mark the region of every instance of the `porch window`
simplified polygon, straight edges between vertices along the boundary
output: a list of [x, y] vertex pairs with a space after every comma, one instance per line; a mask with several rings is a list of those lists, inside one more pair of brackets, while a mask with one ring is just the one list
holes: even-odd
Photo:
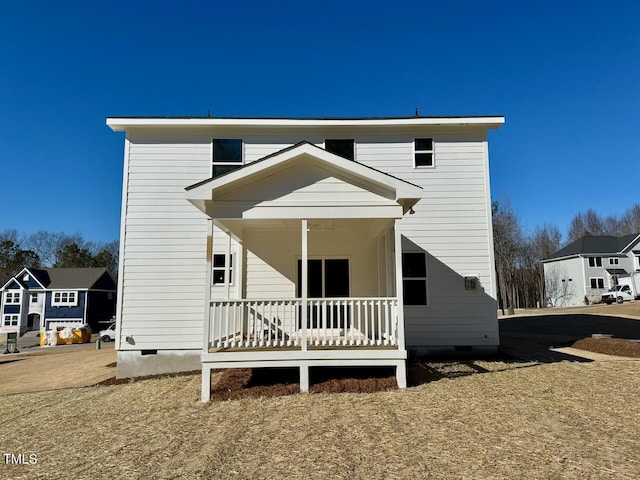
[[18, 324], [18, 315], [4, 315], [4, 326], [17, 326]]
[[217, 177], [241, 167], [243, 160], [243, 139], [213, 139], [212, 158], [212, 177]]
[[427, 305], [426, 282], [427, 284], [426, 261], [426, 254], [421, 252], [402, 253], [402, 264], [404, 299], [404, 305]]
[[5, 293], [5, 304], [20, 304], [20, 293], [19, 291], [13, 292], [10, 291]]
[[63, 292], [58, 291], [53, 293], [52, 306], [77, 306], [77, 292], [73, 291], [61, 291]]
[[[225, 254], [213, 254], [213, 274], [212, 276], [214, 285], [219, 284], [225, 284]], [[233, 279], [232, 269], [233, 265], [233, 256], [229, 254], [229, 274], [230, 278], [228, 283], [232, 284], [231, 278]]]
[[600, 257], [588, 257], [589, 267], [602, 267], [602, 258]]
[[590, 278], [590, 284], [591, 288], [596, 289], [604, 289], [604, 279], [600, 277], [601, 278]]
[[325, 150], [353, 161], [355, 160], [354, 139], [325, 139]]
[[414, 153], [415, 167], [433, 167], [433, 138], [418, 138], [414, 140]]

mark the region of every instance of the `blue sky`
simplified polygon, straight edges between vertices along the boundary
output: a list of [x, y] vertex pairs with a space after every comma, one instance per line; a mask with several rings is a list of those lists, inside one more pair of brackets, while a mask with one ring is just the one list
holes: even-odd
[[4, 205], [0, 214], [0, 231], [13, 228], [26, 235], [38, 230], [80, 232], [89, 241], [109, 241], [119, 238], [123, 137], [104, 126], [107, 116], [192, 115], [247, 116], [407, 116], [419, 108], [421, 115], [506, 115], [506, 126], [490, 134], [491, 183], [494, 200], [508, 198], [526, 230], [546, 222], [557, 225], [564, 232], [574, 213], [592, 208], [604, 215], [618, 214], [640, 200], [636, 177], [640, 158], [637, 145], [640, 129], [640, 2], [542, 1], [361, 2], [317, 1], [42, 2], [8, 0], [0, 8], [0, 151]]

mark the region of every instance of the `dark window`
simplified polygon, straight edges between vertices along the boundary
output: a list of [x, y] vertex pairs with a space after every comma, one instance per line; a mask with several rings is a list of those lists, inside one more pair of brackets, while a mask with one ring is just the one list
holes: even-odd
[[215, 177], [225, 174], [242, 166], [243, 152], [243, 139], [213, 139], [213, 156], [212, 161], [213, 165], [212, 172], [212, 176]]
[[325, 139], [325, 150], [335, 154], [353, 161], [355, 159], [354, 146], [354, 139]]
[[213, 139], [213, 162], [225, 162], [242, 163], [242, 147], [243, 143], [242, 139]]
[[600, 257], [589, 257], [589, 267], [601, 267], [602, 265], [602, 258]]
[[[225, 284], [225, 254], [213, 254], [213, 273], [212, 278], [213, 284]], [[229, 257], [229, 275], [231, 279], [233, 278], [232, 271], [233, 261], [233, 257], [231, 254]], [[228, 283], [232, 283], [231, 281]]]
[[433, 140], [430, 138], [419, 138], [414, 140], [414, 151], [415, 165], [416, 167], [427, 166], [433, 166]]
[[598, 288], [600, 288], [600, 289], [604, 288], [604, 280], [605, 279], [601, 278], [596, 279], [598, 280]]
[[404, 295], [404, 305], [427, 305], [426, 284], [427, 277], [426, 266], [426, 257], [425, 253], [403, 253], [402, 258], [403, 285]]
[[31, 303], [37, 303], [38, 299], [38, 294], [36, 293], [31, 293]]

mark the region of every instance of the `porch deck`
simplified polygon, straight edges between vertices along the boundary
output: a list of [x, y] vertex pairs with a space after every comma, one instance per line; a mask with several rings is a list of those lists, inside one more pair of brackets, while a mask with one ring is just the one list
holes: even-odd
[[299, 367], [301, 391], [307, 391], [309, 387], [309, 368], [320, 366], [396, 366], [398, 386], [403, 389], [406, 385], [406, 351], [399, 332], [398, 305], [397, 298], [390, 297], [372, 298], [348, 298], [245, 300], [211, 301], [206, 345], [202, 355], [202, 401], [208, 401], [211, 384], [211, 370], [225, 368], [240, 368]]

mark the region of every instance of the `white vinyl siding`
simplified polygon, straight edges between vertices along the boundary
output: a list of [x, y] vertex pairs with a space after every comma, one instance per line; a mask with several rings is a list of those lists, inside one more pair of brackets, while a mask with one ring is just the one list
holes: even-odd
[[204, 309], [207, 223], [204, 215], [185, 200], [185, 187], [209, 177], [211, 172], [211, 136], [129, 135], [128, 185], [126, 202], [125, 233], [123, 269], [123, 290], [120, 298], [122, 319], [120, 336], [123, 340], [125, 336], [134, 336], [135, 346], [122, 342], [121, 349], [200, 349], [202, 344]]
[[[201, 349], [203, 332], [207, 217], [185, 200], [185, 187], [209, 178], [211, 171], [211, 138], [243, 138], [245, 165], [305, 140], [322, 147], [325, 138], [354, 138], [356, 161], [423, 187], [422, 200], [401, 221], [404, 251], [425, 251], [427, 255], [429, 306], [406, 306], [406, 345], [496, 345], [498, 341], [495, 299], [486, 137], [481, 129], [468, 129], [457, 133], [450, 128], [393, 128], [394, 134], [382, 135], [381, 130], [324, 128], [271, 132], [265, 129], [223, 127], [198, 135], [130, 135], [123, 262], [122, 326], [121, 336], [134, 335], [135, 347], [122, 342], [122, 349]], [[300, 250], [300, 231], [264, 232], [244, 231], [244, 265], [235, 278], [246, 275], [246, 284], [240, 281], [229, 293], [236, 298], [246, 293], [246, 298], [291, 298], [295, 296], [296, 264], [295, 252]], [[316, 167], [303, 173], [293, 166], [287, 179], [266, 179], [242, 191], [230, 192], [227, 199], [250, 192], [253, 199], [266, 203], [303, 205], [326, 200], [332, 195], [367, 204], [390, 204], [394, 202], [370, 185], [353, 185]], [[378, 270], [378, 239], [369, 232], [348, 233], [349, 241], [365, 245], [360, 253], [346, 252], [329, 232], [310, 232], [310, 256], [348, 255], [350, 262], [352, 296], [377, 296], [382, 284]], [[436, 168], [414, 169], [414, 138], [432, 138]], [[479, 274], [479, 289], [466, 292], [462, 277], [470, 272]], [[214, 253], [224, 253], [225, 235], [216, 230], [214, 237]], [[212, 288], [212, 298], [221, 298], [223, 288]], [[239, 252], [239, 246], [232, 241], [232, 252]]]
[[[498, 343], [491, 232], [490, 196], [488, 178], [486, 140], [484, 132], [462, 134], [413, 129], [401, 136], [369, 137], [356, 138], [357, 157], [359, 162], [423, 187], [422, 200], [415, 206], [413, 215], [405, 215], [401, 222], [401, 233], [403, 237], [403, 251], [423, 251], [427, 252], [428, 290], [429, 306], [405, 306], [405, 329], [407, 346], [494, 345]], [[414, 138], [432, 138], [434, 155], [437, 159], [437, 167], [421, 169], [414, 167]], [[479, 274], [479, 289], [470, 291], [464, 289], [463, 275], [473, 272]]]
[[[296, 298], [297, 263], [301, 255], [301, 245], [300, 230], [262, 230], [256, 229], [247, 233], [245, 244], [247, 251], [246, 273], [247, 277], [246, 298], [266, 299], [287, 298]], [[378, 264], [377, 237], [371, 237], [370, 232], [363, 228], [358, 230], [344, 230], [334, 231], [310, 230], [308, 238], [308, 258], [345, 258], [349, 259], [351, 297], [374, 297], [379, 295], [378, 286]], [[280, 245], [279, 249], [273, 249], [272, 245]], [[341, 241], [335, 240], [338, 235]]]

